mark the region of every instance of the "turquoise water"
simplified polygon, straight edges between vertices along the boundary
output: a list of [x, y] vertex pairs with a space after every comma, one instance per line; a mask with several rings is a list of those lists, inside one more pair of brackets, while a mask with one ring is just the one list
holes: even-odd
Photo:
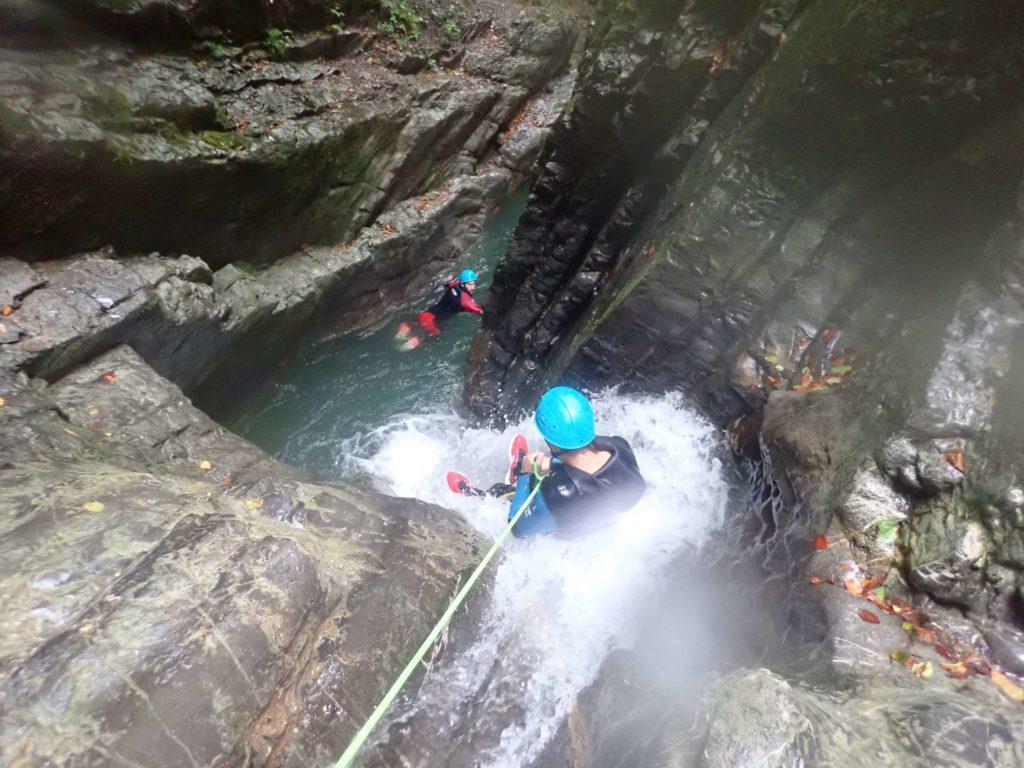
[[[420, 415], [455, 411], [461, 398], [464, 364], [472, 336], [479, 325], [479, 317], [462, 313], [445, 322], [441, 336], [412, 351], [402, 351], [394, 333], [400, 320], [411, 320], [440, 296], [440, 279], [434, 290], [400, 312], [380, 330], [332, 336], [314, 333], [300, 341], [292, 356], [235, 411], [221, 419], [229, 427], [279, 459], [299, 467], [322, 479], [343, 478], [349, 474], [344, 451], [398, 414]], [[526, 202], [527, 190], [524, 185], [507, 199], [485, 224], [479, 239], [460, 259], [457, 267], [472, 266], [481, 276], [476, 298], [486, 297], [486, 290], [499, 257], [503, 253]]]

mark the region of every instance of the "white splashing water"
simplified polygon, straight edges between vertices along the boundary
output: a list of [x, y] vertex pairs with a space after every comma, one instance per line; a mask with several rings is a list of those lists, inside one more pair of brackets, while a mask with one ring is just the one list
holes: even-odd
[[[620, 434], [632, 444], [649, 488], [640, 503], [603, 530], [574, 541], [545, 536], [507, 542], [495, 575], [493, 597], [475, 643], [430, 674], [419, 690], [412, 707], [452, 713], [445, 722], [453, 737], [480, 724], [459, 722], [458, 710], [477, 718], [483, 713], [505, 719], [494, 724], [495, 737], [473, 763], [501, 768], [525, 765], [554, 734], [577, 694], [593, 680], [608, 650], [631, 645], [639, 609], [659, 586], [667, 563], [688, 548], [698, 548], [721, 522], [727, 490], [718, 460], [710, 456], [715, 430], [684, 407], [679, 396], [646, 397], [621, 395], [611, 391], [593, 398], [600, 434]], [[457, 509], [486, 536], [495, 537], [505, 525], [509, 504], [496, 499], [470, 499], [453, 495], [444, 484], [445, 471], [458, 468], [483, 487], [502, 479], [507, 469], [507, 448], [512, 436], [521, 431], [535, 447], [543, 444], [530, 419], [501, 433], [470, 427], [456, 414], [403, 417], [347, 444], [344, 470], [369, 473], [385, 493], [415, 497]]]

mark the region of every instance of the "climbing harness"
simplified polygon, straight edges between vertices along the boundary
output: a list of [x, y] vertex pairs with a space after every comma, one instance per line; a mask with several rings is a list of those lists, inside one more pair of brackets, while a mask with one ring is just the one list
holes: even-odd
[[540, 488], [542, 479], [535, 467], [534, 475], [538, 481], [526, 499], [510, 520], [465, 584], [459, 591], [439, 620], [364, 724], [356, 734], [332, 768], [348, 768], [372, 732], [431, 647], [444, 630], [454, 614], [472, 589], [487, 566], [536, 495]]

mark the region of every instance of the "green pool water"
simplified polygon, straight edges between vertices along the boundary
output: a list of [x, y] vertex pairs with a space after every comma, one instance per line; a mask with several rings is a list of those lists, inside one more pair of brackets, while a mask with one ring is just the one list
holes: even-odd
[[[425, 414], [456, 410], [461, 396], [463, 367], [472, 336], [479, 325], [479, 317], [460, 313], [445, 323], [441, 336], [412, 351], [403, 351], [394, 335], [399, 322], [412, 319], [440, 296], [440, 280], [434, 291], [399, 312], [379, 330], [330, 336], [316, 330], [299, 340], [294, 351], [274, 373], [222, 420], [226, 425], [277, 458], [297, 466], [322, 479], [345, 477], [346, 473], [342, 457], [347, 445], [400, 414]], [[472, 267], [481, 275], [477, 298], [484, 298], [496, 263], [506, 247], [527, 199], [527, 189], [522, 187], [511, 195], [487, 221], [478, 240], [455, 265]]]

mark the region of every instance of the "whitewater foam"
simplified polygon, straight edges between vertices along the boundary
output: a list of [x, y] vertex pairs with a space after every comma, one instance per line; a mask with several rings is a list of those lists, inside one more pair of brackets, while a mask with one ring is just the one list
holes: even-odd
[[[646, 397], [624, 395], [611, 391], [593, 398], [600, 433], [623, 435], [633, 447], [649, 488], [640, 503], [602, 531], [573, 541], [544, 536], [508, 542], [495, 573], [493, 595], [475, 642], [430, 674], [399, 718], [412, 723], [419, 715], [436, 721], [443, 712], [448, 741], [474, 731], [474, 764], [504, 768], [525, 765], [552, 736], [580, 690], [592, 681], [610, 649], [630, 646], [640, 607], [661, 584], [666, 564], [688, 548], [698, 548], [721, 522], [727, 490], [718, 460], [713, 457], [714, 429], [687, 409], [679, 396]], [[411, 496], [457, 509], [483, 534], [493, 537], [504, 528], [508, 504], [495, 499], [468, 499], [451, 494], [444, 482], [445, 471], [458, 468], [483, 487], [502, 478], [507, 468], [507, 445], [521, 431], [535, 447], [543, 444], [531, 420], [499, 432], [471, 427], [455, 413], [405, 416], [346, 442], [340, 467], [346, 475], [367, 474], [383, 492]], [[489, 730], [479, 719], [491, 718], [492, 739], [480, 739], [479, 732]]]

